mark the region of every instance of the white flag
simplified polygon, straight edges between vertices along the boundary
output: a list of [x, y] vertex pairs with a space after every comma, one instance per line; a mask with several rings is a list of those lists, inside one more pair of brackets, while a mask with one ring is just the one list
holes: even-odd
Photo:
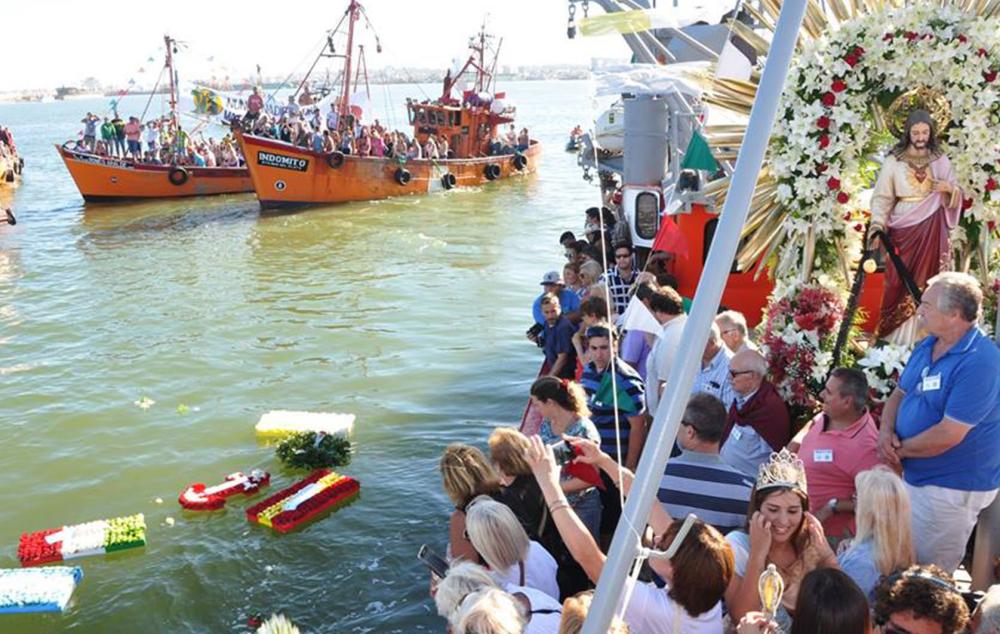
[[735, 46], [728, 38], [719, 56], [717, 64], [716, 77], [722, 79], [729, 79], [743, 81], [747, 81], [751, 78], [752, 66], [750, 60], [741, 52]]
[[623, 330], [637, 330], [653, 334], [657, 336], [661, 335], [663, 328], [656, 319], [648, 308], [642, 302], [638, 297], [633, 295], [621, 320], [621, 325]]

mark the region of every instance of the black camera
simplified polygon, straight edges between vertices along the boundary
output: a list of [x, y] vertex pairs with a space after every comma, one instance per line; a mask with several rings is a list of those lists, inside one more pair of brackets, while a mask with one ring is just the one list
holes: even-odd
[[565, 441], [562, 441], [549, 446], [553, 452], [557, 464], [561, 466], [570, 462], [577, 456], [571, 445]]

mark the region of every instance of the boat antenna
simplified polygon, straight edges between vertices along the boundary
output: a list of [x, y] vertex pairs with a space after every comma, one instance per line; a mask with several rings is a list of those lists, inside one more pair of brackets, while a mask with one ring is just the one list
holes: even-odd
[[169, 76], [169, 80], [170, 92], [169, 96], [171, 132], [174, 138], [175, 143], [174, 152], [175, 158], [179, 150], [177, 142], [180, 129], [180, 125], [177, 113], [177, 85], [178, 81], [173, 64], [173, 54], [177, 52], [176, 45], [176, 41], [168, 35], [164, 35], [164, 39], [166, 47], [166, 65]]

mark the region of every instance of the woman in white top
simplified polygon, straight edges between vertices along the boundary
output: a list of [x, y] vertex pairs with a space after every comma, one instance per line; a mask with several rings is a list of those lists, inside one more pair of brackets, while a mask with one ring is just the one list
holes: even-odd
[[[438, 614], [452, 622], [464, 599], [469, 595], [482, 589], [498, 587], [490, 572], [481, 566], [468, 562], [460, 562], [449, 569], [445, 579], [438, 584], [434, 592], [434, 599]], [[525, 634], [556, 634], [559, 630], [562, 607], [557, 600], [538, 590], [517, 585], [505, 584], [501, 589], [513, 596], [526, 623], [524, 630]]]
[[466, 530], [470, 542], [482, 561], [486, 564], [499, 584], [508, 583], [537, 589], [555, 598], [560, 597], [556, 577], [558, 565], [554, 558], [539, 544], [531, 540], [510, 508], [484, 495], [474, 499], [466, 508]]
[[[716, 529], [693, 517], [690, 522], [674, 522], [660, 504], [653, 504], [649, 522], [657, 538], [657, 549], [672, 546], [675, 539], [680, 540], [671, 558], [660, 557], [650, 558], [649, 565], [668, 584], [662, 590], [651, 583], [636, 583], [622, 617], [632, 634], [718, 634], [723, 631], [721, 600], [734, 571], [733, 555], [725, 539]], [[596, 583], [602, 571], [606, 558], [582, 523], [570, 507], [559, 485], [558, 470], [552, 451], [535, 435], [531, 440], [529, 459], [557, 527], [571, 553], [591, 579]], [[598, 443], [589, 440], [567, 437], [566, 440], [583, 451], [577, 459], [595, 465], [615, 480], [620, 480], [620, 489], [628, 494], [634, 476], [601, 450]]]

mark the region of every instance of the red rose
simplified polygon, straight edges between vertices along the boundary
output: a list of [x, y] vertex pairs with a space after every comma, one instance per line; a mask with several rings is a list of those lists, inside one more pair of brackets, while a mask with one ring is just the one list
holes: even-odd
[[841, 80], [834, 80], [831, 85], [832, 91], [836, 93], [843, 92], [847, 88], [847, 84]]
[[998, 185], [996, 181], [991, 177], [987, 181], [985, 187], [987, 191], [992, 191], [997, 189]]
[[962, 210], [967, 210], [971, 208], [973, 204], [973, 199], [971, 198], [963, 198], [962, 205]]
[[817, 120], [816, 124], [818, 128], [825, 130], [830, 127], [831, 121], [829, 117], [825, 116], [820, 116]]
[[850, 212], [846, 212], [843, 217], [845, 221], [850, 221], [852, 217], [852, 215]]
[[907, 40], [912, 42], [912, 41], [916, 40], [919, 36], [916, 32], [908, 31], [904, 34], [904, 36]]
[[860, 46], [856, 46], [853, 50], [853, 55], [859, 58], [863, 56], [865, 54], [865, 50], [861, 47]]
[[827, 182], [828, 188], [832, 190], [839, 190], [841, 183], [838, 179], [834, 177], [830, 177]]
[[977, 54], [981, 57], [986, 57], [988, 53], [986, 49], [984, 48], [979, 48], [977, 52]]
[[892, 41], [894, 38], [894, 34], [892, 33], [886, 33], [883, 37], [883, 41]]
[[985, 72], [984, 71], [983, 76], [986, 82], [989, 83], [993, 82], [997, 77], [997, 71], [993, 70], [989, 71]]
[[844, 57], [844, 61], [852, 68], [857, 64], [859, 60], [854, 54], [849, 54]]
[[966, 37], [962, 34], [959, 34], [957, 37], [958, 41], [962, 43], [966, 43], [968, 41]]
[[831, 107], [836, 104], [836, 95], [832, 92], [828, 92], [823, 94], [821, 101], [824, 106]]
[[864, 227], [863, 224], [859, 223], [854, 225], [854, 230], [860, 233], [864, 231]]
[[830, 142], [830, 137], [825, 134], [820, 136], [818, 141], [820, 148], [824, 148], [828, 147]]
[[[825, 172], [828, 166], [825, 164], [817, 164], [815, 168], [815, 171], [817, 175], [821, 174]], [[830, 141], [827, 141], [827, 145], [828, 143]], [[821, 147], [825, 147], [825, 144], [824, 146]]]
[[987, 227], [989, 232], [993, 232], [996, 226], [996, 222], [992, 220], [988, 220], [990, 221], [987, 221]]
[[850, 199], [849, 195], [845, 192], [839, 192], [836, 199], [839, 204], [844, 204], [848, 203]]

